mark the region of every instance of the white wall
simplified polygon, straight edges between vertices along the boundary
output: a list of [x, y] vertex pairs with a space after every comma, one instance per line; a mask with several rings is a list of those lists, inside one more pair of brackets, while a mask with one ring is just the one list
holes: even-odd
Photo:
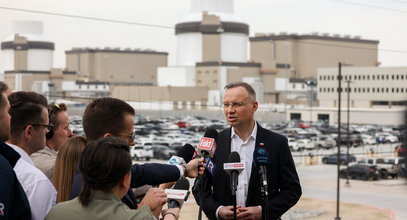
[[185, 33], [181, 34], [177, 34], [177, 58], [176, 65], [179, 66], [195, 66], [196, 61], [197, 62], [201, 62], [202, 60], [202, 34], [200, 33]]
[[232, 33], [222, 33], [221, 36], [221, 59], [222, 61], [231, 62], [247, 62], [247, 54], [248, 36], [244, 34]]
[[27, 69], [31, 71], [50, 71], [52, 67], [53, 63], [53, 52], [52, 50], [34, 49], [29, 49], [28, 52], [27, 58], [28, 62]]
[[158, 86], [195, 86], [195, 67], [191, 66], [179, 66], [175, 67], [159, 67], [157, 71], [157, 80]]

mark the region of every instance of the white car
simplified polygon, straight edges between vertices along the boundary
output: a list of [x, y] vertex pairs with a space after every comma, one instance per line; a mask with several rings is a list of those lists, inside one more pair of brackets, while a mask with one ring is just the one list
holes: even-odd
[[303, 149], [307, 150], [311, 150], [315, 148], [314, 143], [313, 143], [308, 139], [300, 139], [295, 142], [297, 142], [297, 146], [299, 150], [303, 150]]
[[135, 145], [133, 146], [131, 146], [130, 149], [132, 158], [135, 160], [146, 159], [144, 160], [149, 161], [151, 157], [152, 159], [153, 157], [153, 151], [151, 148], [151, 146]]
[[288, 143], [289, 147], [291, 150], [292, 151], [299, 151], [299, 149], [295, 138], [288, 138]]

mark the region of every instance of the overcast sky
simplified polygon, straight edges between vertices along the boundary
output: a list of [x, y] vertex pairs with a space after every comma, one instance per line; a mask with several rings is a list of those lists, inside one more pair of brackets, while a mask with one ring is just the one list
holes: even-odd
[[[314, 32], [347, 35], [360, 35], [364, 39], [379, 40], [379, 60], [383, 66], [407, 66], [407, 0], [235, 0], [234, 9], [234, 15], [250, 24], [250, 37], [259, 32], [266, 33], [277, 33], [282, 32], [303, 34]], [[65, 56], [64, 51], [75, 47], [111, 47], [153, 49], [159, 51], [170, 52], [169, 64], [174, 64], [176, 43], [173, 29], [114, 23], [24, 12], [4, 9], [0, 8], [0, 39], [3, 40], [12, 34], [12, 20], [35, 20], [44, 22], [44, 37], [49, 40], [55, 42], [56, 49], [54, 53], [54, 67], [65, 67]], [[0, 7], [6, 7], [101, 18], [173, 27], [190, 12], [190, 0], [46, 0], [0, 0]], [[402, 52], [392, 52], [387, 50], [393, 50]], [[369, 6], [356, 5], [364, 4]]]

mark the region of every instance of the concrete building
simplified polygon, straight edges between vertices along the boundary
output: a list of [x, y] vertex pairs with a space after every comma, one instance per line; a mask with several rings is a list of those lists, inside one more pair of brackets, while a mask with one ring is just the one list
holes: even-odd
[[66, 52], [66, 66], [67, 70], [77, 72], [78, 75], [85, 78], [89, 81], [98, 81], [114, 83], [124, 83], [128, 84], [156, 86], [157, 82], [156, 72], [158, 67], [167, 66], [167, 61], [168, 53], [164, 52], [158, 52], [150, 50], [131, 49], [109, 48], [100, 49], [80, 48], [75, 48]]
[[[344, 66], [342, 69], [342, 76], [341, 111], [342, 123], [346, 122], [348, 105], [348, 91], [349, 93], [349, 103], [350, 119], [351, 123], [368, 124], [399, 125], [404, 123], [404, 117], [407, 105], [407, 67], [364, 67]], [[332, 124], [337, 123], [338, 117], [338, 79], [338, 68], [319, 68], [318, 73], [317, 98], [319, 102], [319, 107], [289, 110], [287, 119], [299, 119], [307, 121], [323, 120], [327, 120]]]

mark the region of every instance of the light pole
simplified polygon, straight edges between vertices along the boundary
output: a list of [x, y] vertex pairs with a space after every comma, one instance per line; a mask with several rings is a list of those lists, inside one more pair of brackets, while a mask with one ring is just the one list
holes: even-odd
[[340, 61], [338, 64], [338, 91], [337, 89], [338, 95], [338, 127], [337, 148], [337, 188], [336, 215], [335, 220], [341, 220], [339, 213], [340, 213], [339, 205], [340, 199], [340, 179], [339, 175], [340, 167], [340, 152], [341, 132], [341, 94], [342, 90], [341, 85], [342, 76], [341, 74], [342, 64]]
[[347, 165], [346, 179], [346, 185], [349, 186], [350, 186], [349, 179], [349, 157], [350, 139], [350, 130], [349, 126], [350, 122], [350, 86], [351, 80], [349, 79], [345, 82], [347, 82], [347, 160], [346, 167]]
[[313, 98], [313, 88], [316, 87], [317, 83], [317, 81], [313, 79], [310, 79], [305, 81], [306, 85], [310, 88], [309, 100], [310, 114], [310, 125], [312, 122], [312, 114]]

